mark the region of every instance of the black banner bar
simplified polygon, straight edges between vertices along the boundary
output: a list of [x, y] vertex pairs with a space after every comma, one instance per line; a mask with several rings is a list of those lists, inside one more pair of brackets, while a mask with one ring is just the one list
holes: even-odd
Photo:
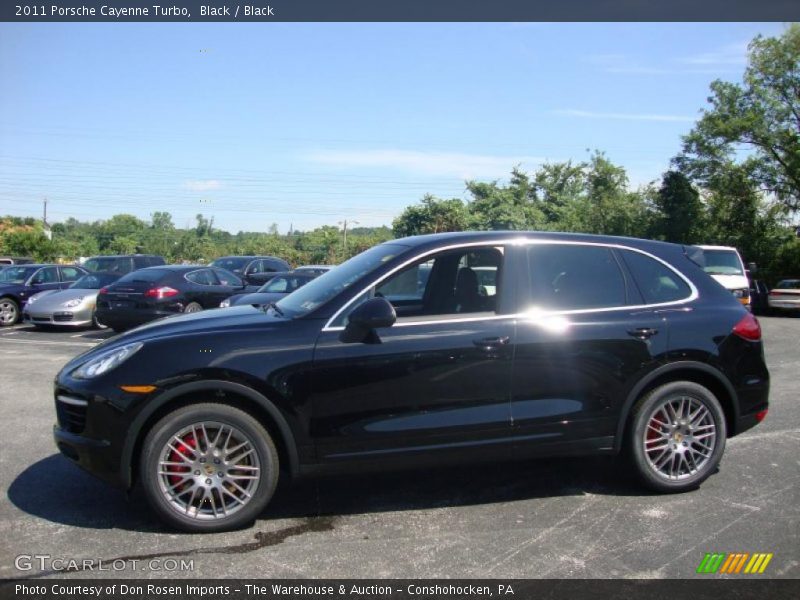
[[783, 22], [800, 20], [800, 1], [796, 0], [368, 0], [268, 0], [203, 2], [196, 0], [83, 0], [4, 0], [0, 5], [0, 21], [13, 22], [337, 22], [471, 22], [556, 21], [709, 21], [764, 21]]
[[800, 597], [800, 580], [771, 580], [752, 575], [726, 578], [679, 580], [561, 580], [484, 579], [462, 580], [396, 579], [376, 580], [210, 580], [132, 580], [95, 579], [45, 580], [8, 580], [0, 582], [0, 600], [219, 600], [316, 600], [320, 599], [341, 600], [441, 600], [448, 599], [471, 600], [521, 600], [558, 599], [581, 600], [591, 598], [609, 600], [629, 600], [633, 598], [646, 598], [650, 600], [685, 598], [693, 600], [794, 599]]

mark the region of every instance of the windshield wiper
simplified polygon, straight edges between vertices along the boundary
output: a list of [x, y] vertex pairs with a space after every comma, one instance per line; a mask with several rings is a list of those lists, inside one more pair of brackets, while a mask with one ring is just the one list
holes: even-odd
[[282, 317], [285, 316], [283, 311], [275, 302], [271, 302], [266, 305], [267, 310], [271, 308], [279, 315]]

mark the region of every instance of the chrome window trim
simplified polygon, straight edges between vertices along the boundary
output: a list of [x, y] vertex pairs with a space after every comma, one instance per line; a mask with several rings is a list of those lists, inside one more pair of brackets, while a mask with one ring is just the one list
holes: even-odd
[[549, 244], [591, 246], [604, 247], [637, 252], [659, 262], [680, 277], [690, 289], [690, 295], [683, 299], [663, 303], [630, 305], [601, 308], [564, 310], [530, 310], [507, 315], [484, 316], [480, 317], [445, 318], [436, 320], [398, 321], [391, 327], [405, 327], [419, 325], [432, 325], [506, 319], [526, 319], [534, 316], [555, 316], [637, 310], [659, 308], [686, 304], [699, 298], [699, 292], [691, 280], [668, 262], [644, 250], [617, 243], [542, 239], [512, 238], [501, 240], [493, 240], [456, 244], [441, 247], [418, 254], [393, 269], [368, 285], [355, 295], [328, 320], [321, 331], [326, 332], [344, 331], [344, 326], [330, 326], [354, 301], [370, 289], [410, 264], [431, 254], [449, 250], [479, 246], [525, 246]]
[[88, 400], [80, 399], [67, 396], [63, 395], [58, 395], [57, 400], [63, 403], [71, 405], [84, 407], [88, 406]]

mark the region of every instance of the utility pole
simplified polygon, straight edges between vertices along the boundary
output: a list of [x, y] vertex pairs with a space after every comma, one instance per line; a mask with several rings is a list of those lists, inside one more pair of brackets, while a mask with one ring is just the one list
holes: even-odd
[[356, 225], [360, 223], [357, 221], [350, 221], [346, 220], [337, 223], [343, 226], [343, 244], [344, 254], [346, 257], [347, 251], [347, 232], [348, 224]]
[[48, 240], [52, 240], [52, 233], [48, 223], [47, 222], [47, 198], [45, 197], [43, 201], [43, 232], [45, 236]]

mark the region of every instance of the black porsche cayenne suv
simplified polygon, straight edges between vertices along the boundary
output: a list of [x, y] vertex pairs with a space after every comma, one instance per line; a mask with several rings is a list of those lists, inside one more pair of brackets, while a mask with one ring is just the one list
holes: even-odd
[[727, 439], [754, 426], [767, 414], [769, 381], [758, 322], [733, 296], [702, 271], [702, 253], [690, 247], [635, 239], [556, 233], [487, 232], [445, 234], [399, 239], [371, 248], [268, 307], [243, 306], [163, 319], [110, 339], [66, 364], [55, 380], [56, 442], [62, 453], [95, 475], [127, 489], [139, 481], [155, 511], [172, 526], [189, 531], [219, 531], [252, 523], [271, 499], [281, 472], [291, 477], [339, 469], [367, 469], [564, 454], [629, 453], [641, 482], [658, 491], [677, 492], [694, 488], [716, 471]]

